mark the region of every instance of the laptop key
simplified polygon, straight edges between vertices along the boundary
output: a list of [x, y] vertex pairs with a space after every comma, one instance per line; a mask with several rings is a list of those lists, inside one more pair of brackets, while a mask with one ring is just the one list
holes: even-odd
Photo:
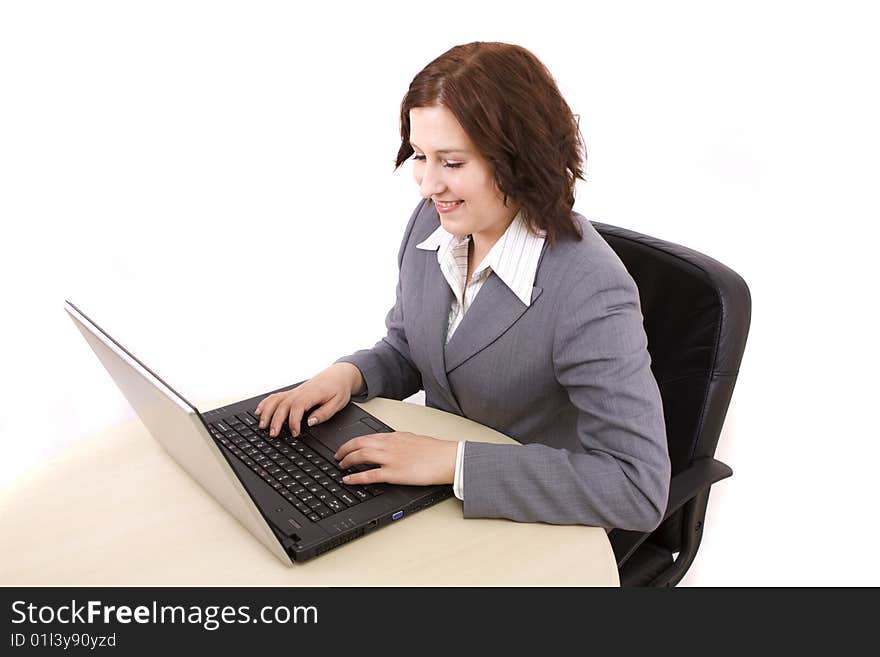
[[246, 425], [251, 426], [255, 426], [259, 423], [251, 416], [247, 413], [241, 413], [236, 416], [240, 421]]
[[283, 467], [290, 462], [285, 456], [276, 450], [273, 454], [270, 455], [273, 460], [279, 465]]
[[335, 499], [330, 499], [325, 501], [325, 503], [331, 510], [335, 512], [339, 512], [346, 508], [341, 502], [334, 498]]
[[370, 496], [363, 487], [357, 486], [353, 487], [345, 486], [346, 490], [353, 494], [354, 496], [363, 501], [364, 500], [369, 499]]
[[356, 505], [357, 501], [347, 492], [341, 492], [338, 496], [346, 505], [350, 507]]

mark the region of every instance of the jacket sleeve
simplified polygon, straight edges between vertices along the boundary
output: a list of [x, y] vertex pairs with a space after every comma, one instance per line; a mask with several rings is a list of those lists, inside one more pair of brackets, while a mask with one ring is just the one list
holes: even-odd
[[600, 268], [582, 275], [558, 315], [553, 341], [553, 365], [556, 379], [565, 389], [577, 412], [576, 428], [581, 450], [569, 451], [541, 444], [507, 445], [467, 442], [464, 454], [464, 515], [468, 517], [503, 517], [525, 522], [540, 521], [557, 524], [577, 524], [651, 532], [661, 522], [668, 500], [670, 467], [661, 397], [651, 370], [637, 287], [627, 272], [614, 268]]
[[366, 385], [366, 390], [364, 394], [352, 397], [352, 401], [363, 402], [378, 396], [400, 400], [408, 397], [422, 389], [422, 380], [421, 373], [412, 361], [404, 324], [404, 309], [402, 301], [400, 272], [405, 252], [417, 219], [425, 204], [424, 199], [416, 208], [410, 219], [401, 244], [398, 256], [399, 277], [396, 290], [396, 302], [387, 315], [385, 321], [387, 334], [370, 349], [360, 350], [350, 355], [339, 358], [336, 362], [345, 362], [353, 364], [362, 372]]

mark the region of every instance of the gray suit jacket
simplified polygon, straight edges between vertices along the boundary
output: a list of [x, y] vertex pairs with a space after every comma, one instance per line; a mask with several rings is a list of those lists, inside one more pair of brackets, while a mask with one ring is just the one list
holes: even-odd
[[353, 401], [365, 401], [376, 396], [403, 399], [424, 388], [427, 406], [462, 415], [518, 440], [523, 446], [467, 442], [463, 457], [464, 517], [502, 517], [515, 520], [587, 525], [648, 531], [660, 524], [667, 503], [670, 469], [660, 393], [651, 371], [637, 288], [619, 258], [584, 217], [574, 213], [583, 226], [584, 240], [562, 239], [552, 248], [545, 241], [529, 308], [494, 273], [486, 280], [447, 346], [444, 342], [453, 294], [439, 267], [436, 252], [415, 248], [440, 225], [433, 205], [422, 200], [411, 217], [399, 251], [399, 275], [396, 302], [386, 317], [387, 335], [373, 347], [337, 360], [357, 365], [364, 377], [368, 391]]

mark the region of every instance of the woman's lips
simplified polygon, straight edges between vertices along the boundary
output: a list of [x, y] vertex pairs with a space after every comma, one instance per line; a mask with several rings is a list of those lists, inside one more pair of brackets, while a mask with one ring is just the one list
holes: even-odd
[[463, 202], [462, 200], [450, 202], [438, 201], [434, 200], [434, 204], [439, 213], [448, 213], [453, 211], [459, 207]]

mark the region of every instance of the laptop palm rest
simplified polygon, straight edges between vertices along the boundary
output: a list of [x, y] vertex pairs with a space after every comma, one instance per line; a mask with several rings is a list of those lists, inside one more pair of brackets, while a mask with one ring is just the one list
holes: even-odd
[[337, 429], [329, 428], [319, 425], [315, 427], [309, 428], [309, 432], [323, 445], [333, 454], [345, 443], [349, 440], [358, 436], [376, 433], [376, 429], [361, 421], [358, 421], [352, 424]]

